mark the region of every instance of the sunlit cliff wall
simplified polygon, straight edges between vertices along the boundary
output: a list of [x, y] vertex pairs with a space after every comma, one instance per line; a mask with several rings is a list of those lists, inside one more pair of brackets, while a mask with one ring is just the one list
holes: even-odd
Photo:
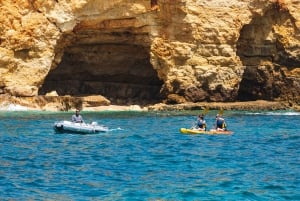
[[108, 1], [100, 0], [0, 0], [0, 93], [23, 97], [42, 95], [55, 91], [59, 95], [83, 96], [88, 95], [101, 95], [107, 97], [111, 102], [120, 104], [164, 102], [171, 103], [208, 101], [227, 101], [263, 99], [268, 100], [281, 99], [299, 101], [300, 83], [300, 1], [284, 0], [217, 0], [211, 1], [189, 0], [112, 0]]

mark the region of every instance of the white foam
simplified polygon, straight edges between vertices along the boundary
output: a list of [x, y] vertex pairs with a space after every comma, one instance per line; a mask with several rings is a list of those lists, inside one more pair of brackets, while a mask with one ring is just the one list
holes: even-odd
[[300, 115], [300, 112], [280, 112], [282, 113], [278, 112], [277, 113], [275, 112], [268, 112], [267, 115], [280, 115], [289, 116]]
[[250, 112], [245, 114], [250, 115], [268, 115], [272, 116], [270, 115], [275, 116], [275, 115], [282, 116], [296, 116], [300, 115], [300, 112], [290, 111], [286, 112], [252, 112], [254, 113]]
[[121, 130], [125, 130], [119, 127], [114, 129], [109, 129], [109, 131], [114, 131]]
[[29, 108], [20, 105], [14, 104], [10, 104], [6, 105], [2, 105], [0, 106], [0, 110], [11, 111], [27, 111], [28, 109]]

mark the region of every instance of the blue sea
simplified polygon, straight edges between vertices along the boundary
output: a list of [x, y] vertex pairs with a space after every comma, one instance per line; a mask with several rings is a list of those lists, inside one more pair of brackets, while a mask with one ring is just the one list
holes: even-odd
[[[2, 112], [0, 114], [0, 200], [54, 200], [58, 201], [79, 200], [126, 200], [130, 201], [149, 200], [169, 201], [194, 200], [204, 201], [209, 200], [235, 201], [239, 200], [300, 200], [300, 113], [292, 111], [255, 112], [239, 111], [225, 111], [224, 115], [229, 129], [234, 131], [233, 135], [186, 135], [179, 132], [180, 127], [189, 128], [193, 126], [200, 111], [156, 112], [82, 112], [85, 122], [95, 121], [109, 127], [110, 131], [106, 133], [85, 135], [73, 134], [56, 134], [53, 129], [54, 122], [61, 120], [69, 120], [73, 113], [67, 112], [54, 113], [50, 112]], [[215, 114], [219, 111], [210, 111], [205, 117], [209, 128], [213, 127]]]

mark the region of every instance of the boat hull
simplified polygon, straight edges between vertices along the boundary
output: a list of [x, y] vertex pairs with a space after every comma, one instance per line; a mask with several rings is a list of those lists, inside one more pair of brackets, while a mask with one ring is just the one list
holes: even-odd
[[183, 134], [201, 134], [216, 135], [221, 134], [225, 135], [223, 134], [228, 135], [233, 134], [233, 132], [231, 131], [222, 131], [212, 130], [206, 131], [194, 129], [180, 128], [180, 132]]
[[95, 123], [90, 124], [82, 123], [76, 123], [68, 121], [59, 121], [61, 122], [56, 122], [54, 125], [54, 129], [56, 133], [65, 133], [84, 134], [93, 134], [103, 132], [107, 132], [108, 130], [108, 128], [104, 126], [98, 125]]

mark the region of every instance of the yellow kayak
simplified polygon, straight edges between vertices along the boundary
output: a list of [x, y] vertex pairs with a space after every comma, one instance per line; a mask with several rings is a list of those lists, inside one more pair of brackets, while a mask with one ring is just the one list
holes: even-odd
[[180, 132], [183, 134], [208, 134], [212, 135], [219, 134], [232, 134], [233, 132], [228, 130], [226, 131], [222, 131], [212, 130], [206, 131], [195, 129], [180, 128]]

